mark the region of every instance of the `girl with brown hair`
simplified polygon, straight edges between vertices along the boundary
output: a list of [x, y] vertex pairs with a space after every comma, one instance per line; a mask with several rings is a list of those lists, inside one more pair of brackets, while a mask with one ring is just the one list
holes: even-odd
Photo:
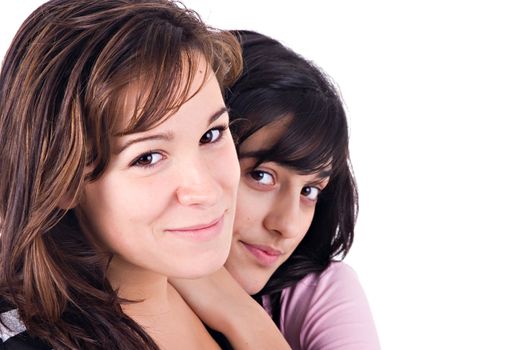
[[239, 171], [234, 145], [228, 129], [228, 116], [220, 90], [237, 76], [241, 66], [239, 48], [232, 35], [207, 28], [195, 13], [176, 3], [162, 0], [52, 0], [35, 10], [18, 31], [6, 55], [0, 75], [0, 238], [0, 332], [4, 349], [218, 349], [200, 321], [167, 280], [167, 276], [194, 278], [213, 272], [224, 263], [229, 250]]

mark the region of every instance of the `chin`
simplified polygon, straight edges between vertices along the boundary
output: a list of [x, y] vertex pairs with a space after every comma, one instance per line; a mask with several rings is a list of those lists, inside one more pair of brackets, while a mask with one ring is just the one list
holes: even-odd
[[251, 288], [247, 288], [249, 289], [245, 291], [250, 295], [254, 295], [258, 293], [263, 289], [264, 285], [262, 286], [258, 286]]
[[237, 276], [236, 276], [232, 274], [233, 276], [239, 283], [246, 292], [250, 295], [254, 295], [258, 293], [263, 289], [266, 284], [268, 280], [266, 279], [261, 280], [259, 279], [253, 279], [253, 276], [245, 276], [248, 278], [241, 278], [243, 277], [237, 278]]
[[[225, 263], [228, 256], [228, 249], [221, 247], [207, 255], [207, 256], [200, 259], [194, 263], [194, 269], [198, 269], [198, 273], [195, 273], [193, 278], [196, 278], [211, 274], [223, 267]], [[227, 244], [226, 247], [230, 247]]]
[[172, 266], [177, 266], [177, 274], [172, 273], [167, 275], [187, 279], [197, 279], [213, 273], [220, 269], [224, 264], [228, 256], [229, 240], [222, 242], [218, 242], [214, 247], [210, 247], [203, 252], [197, 252], [191, 257], [186, 257], [185, 262], [182, 266], [180, 261], [173, 261]]

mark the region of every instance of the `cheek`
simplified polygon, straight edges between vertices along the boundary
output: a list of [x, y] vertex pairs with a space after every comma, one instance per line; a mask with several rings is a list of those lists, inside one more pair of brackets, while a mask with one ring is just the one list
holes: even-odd
[[298, 222], [298, 230], [299, 234], [296, 237], [294, 243], [294, 249], [298, 246], [305, 236], [312, 222], [314, 214], [314, 208], [310, 209], [306, 209], [304, 213], [303, 214], [302, 218], [303, 219]]
[[212, 153], [208, 162], [209, 166], [208, 168], [210, 173], [223, 188], [227, 190], [226, 195], [233, 197], [235, 199], [237, 195], [237, 189], [239, 184], [240, 172], [239, 164], [233, 142], [231, 138], [227, 140], [227, 144], [217, 150], [218, 151]]
[[86, 185], [83, 198], [80, 206], [87, 222], [90, 231], [103, 243], [112, 251], [114, 251], [112, 241], [115, 239], [111, 236], [118, 235], [112, 228], [116, 226], [122, 226], [120, 222], [124, 219], [119, 211], [121, 199], [117, 196], [118, 189], [111, 186], [106, 177], [93, 183]]
[[244, 232], [251, 232], [250, 228], [256, 228], [260, 227], [265, 213], [266, 204], [263, 196], [259, 193], [248, 187], [241, 179], [237, 196], [237, 206], [234, 227], [234, 235]]
[[139, 185], [133, 181], [118, 178], [107, 177], [86, 186], [84, 199], [82, 206], [89, 222], [93, 227], [100, 238], [107, 242], [112, 240], [119, 239], [119, 232], [130, 232], [129, 228], [135, 228], [152, 223], [161, 213], [165, 203], [169, 200], [165, 194], [165, 186], [163, 191], [161, 183], [145, 182]]
[[311, 225], [315, 212], [315, 207], [312, 207], [312, 208], [308, 210], [303, 221], [302, 228], [304, 233], [303, 236], [304, 238], [304, 235]]

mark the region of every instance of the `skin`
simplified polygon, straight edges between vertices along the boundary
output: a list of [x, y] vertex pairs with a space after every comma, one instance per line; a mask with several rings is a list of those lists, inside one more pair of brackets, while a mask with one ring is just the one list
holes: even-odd
[[[174, 285], [191, 307], [206, 324], [226, 335], [235, 349], [250, 348], [249, 344], [257, 344], [257, 349], [291, 349], [267, 312], [249, 296], [261, 290], [275, 271], [293, 252], [305, 235], [313, 218], [317, 197], [329, 180], [324, 173], [303, 175], [294, 170], [273, 162], [266, 162], [254, 168], [256, 159], [249, 157], [249, 153], [265, 149], [279, 138], [286, 125], [286, 119], [262, 128], [244, 141], [239, 150], [241, 174], [231, 250], [224, 268], [210, 275], [193, 280], [170, 278], [170, 282]], [[272, 254], [265, 253], [271, 247]]]
[[[171, 349], [176, 344], [184, 348], [217, 348], [202, 324], [167, 280], [167, 275], [183, 278], [194, 278], [209, 274], [219, 269], [226, 259], [230, 245], [239, 175], [239, 168], [233, 141], [228, 129], [228, 117], [217, 81], [213, 73], [205, 75], [206, 65], [202, 58], [198, 71], [191, 85], [190, 97], [205, 79], [202, 88], [176, 112], [159, 125], [149, 131], [113, 138], [112, 155], [107, 169], [100, 179], [86, 185], [80, 208], [89, 225], [103, 245], [114, 254], [108, 270], [108, 279], [121, 297], [142, 302], [123, 304], [124, 311], [142, 325], [162, 348]], [[130, 87], [127, 98], [131, 102], [137, 92]], [[130, 117], [134, 107], [130, 102], [128, 110]]]
[[257, 159], [249, 157], [250, 153], [266, 148], [279, 138], [286, 124], [283, 120], [267, 126], [257, 131], [242, 144], [239, 151], [241, 171], [241, 179], [239, 189], [231, 250], [225, 267], [248, 294], [255, 294], [261, 290], [278, 267], [287, 260], [304, 237], [312, 221], [318, 195], [327, 184], [329, 179], [321, 174], [300, 174], [294, 170], [273, 162], [266, 162], [253, 169]]

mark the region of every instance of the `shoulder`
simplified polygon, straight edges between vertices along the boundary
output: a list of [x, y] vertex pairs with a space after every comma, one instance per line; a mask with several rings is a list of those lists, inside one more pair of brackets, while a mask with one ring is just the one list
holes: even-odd
[[298, 310], [306, 314], [312, 315], [316, 311], [320, 313], [330, 308], [335, 304], [341, 305], [343, 302], [348, 310], [350, 306], [356, 307], [362, 304], [368, 305], [362, 288], [355, 272], [351, 267], [343, 262], [333, 262], [321, 273], [312, 273], [306, 276], [293, 286], [283, 290], [281, 301], [282, 301], [282, 310], [297, 313]]
[[3, 343], [23, 332], [27, 329], [22, 322], [19, 317], [18, 310], [10, 307], [5, 303], [0, 303], [1, 312], [0, 315], [0, 335]]
[[354, 270], [348, 265], [342, 262], [332, 262], [321, 274], [309, 274], [295, 285], [283, 291], [281, 301], [281, 328], [287, 340], [290, 336], [292, 348], [297, 349], [339, 349], [364, 350], [379, 349], [375, 327], [365, 294]]
[[338, 261], [334, 261], [322, 272], [319, 274], [312, 273], [306, 276], [293, 287], [296, 288], [310, 290], [312, 287], [317, 288], [339, 288], [343, 286], [348, 287], [355, 286], [359, 286], [358, 278], [356, 273], [350, 266], [343, 262]]
[[307, 275], [293, 286], [283, 291], [283, 296], [294, 299], [296, 298], [305, 300], [305, 298], [311, 302], [322, 303], [328, 302], [339, 295], [343, 298], [354, 298], [362, 296], [363, 292], [356, 272], [348, 265], [342, 262], [332, 262], [322, 273], [312, 273]]
[[6, 304], [0, 301], [0, 334], [2, 342], [0, 345], [0, 349], [11, 350], [46, 350], [51, 349], [39, 341], [32, 338], [27, 334], [25, 325], [23, 323], [20, 319], [17, 308], [8, 309]]

